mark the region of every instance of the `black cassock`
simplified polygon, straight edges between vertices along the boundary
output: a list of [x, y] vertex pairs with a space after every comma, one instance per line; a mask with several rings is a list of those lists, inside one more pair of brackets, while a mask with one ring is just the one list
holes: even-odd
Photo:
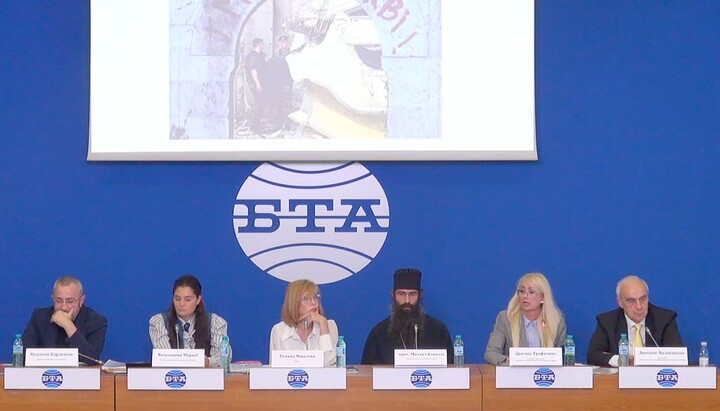
[[[390, 335], [388, 331], [390, 320], [390, 316], [374, 326], [368, 336], [364, 347], [361, 364], [379, 364], [394, 365], [394, 349], [415, 349], [415, 344], [414, 331], [411, 331], [408, 336], [401, 338], [400, 334]], [[423, 332], [418, 335], [417, 349], [441, 349], [445, 348], [447, 351], [447, 360], [448, 364], [453, 364], [453, 343], [446, 325], [440, 321], [428, 315], [425, 315], [425, 323]]]

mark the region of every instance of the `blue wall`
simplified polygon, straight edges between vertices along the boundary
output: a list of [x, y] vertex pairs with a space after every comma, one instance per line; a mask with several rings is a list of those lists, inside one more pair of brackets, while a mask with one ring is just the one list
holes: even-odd
[[[720, 342], [716, 323], [719, 297], [715, 282], [720, 259], [716, 234], [720, 229], [717, 207], [720, 194], [720, 1], [537, 0], [537, 130], [540, 161], [515, 163], [364, 163], [385, 187], [391, 209], [391, 226], [384, 249], [364, 271], [342, 282], [323, 286], [324, 306], [348, 340], [350, 363], [358, 363], [367, 331], [386, 314], [393, 269], [411, 265], [423, 269], [427, 311], [447, 322], [451, 332], [464, 334], [468, 362], [480, 362], [496, 312], [505, 307], [520, 274], [539, 270], [549, 277], [583, 360], [594, 325], [594, 314], [614, 308], [614, 285], [619, 278], [633, 272], [649, 281], [653, 303], [679, 310], [681, 332], [695, 360], [700, 339]], [[239, 185], [259, 163], [86, 163], [89, 93], [89, 7], [87, 2], [13, 1], [0, 3], [0, 234], [0, 271], [4, 284], [0, 304], [0, 361], [9, 361], [13, 333], [22, 331], [33, 307], [49, 304], [52, 281], [61, 274], [73, 273], [84, 279], [89, 305], [109, 316], [110, 326], [103, 359], [138, 360], [148, 357], [147, 318], [169, 305], [173, 278], [191, 272], [202, 278], [209, 307], [228, 319], [236, 359], [267, 359], [269, 330], [278, 319], [286, 284], [259, 271], [242, 253], [233, 234], [232, 208]]]

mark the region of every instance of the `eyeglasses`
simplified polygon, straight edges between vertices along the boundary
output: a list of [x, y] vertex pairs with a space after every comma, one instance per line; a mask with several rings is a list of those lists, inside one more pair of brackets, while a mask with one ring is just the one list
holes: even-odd
[[637, 299], [633, 298], [629, 298], [625, 300], [625, 303], [629, 305], [635, 305], [636, 303], [640, 303], [640, 305], [646, 305], [644, 304], [648, 303], [648, 296], [644, 296]]
[[415, 298], [419, 296], [419, 292], [417, 291], [409, 291], [411, 292], [403, 291], [395, 291], [395, 296], [401, 298], [401, 299], [408, 298]]
[[78, 302], [80, 299], [72, 298], [65, 299], [59, 298], [53, 298], [54, 303], [58, 305], [63, 305], [64, 302], [64, 304], [69, 306], [74, 304]]
[[312, 296], [303, 296], [301, 300], [304, 304], [320, 303], [321, 299], [321, 295], [319, 293], [318, 295]]
[[530, 289], [518, 288], [516, 292], [519, 297], [526, 296], [531, 298], [535, 298], [535, 297], [540, 295], [541, 294], [537, 291], [531, 288]]

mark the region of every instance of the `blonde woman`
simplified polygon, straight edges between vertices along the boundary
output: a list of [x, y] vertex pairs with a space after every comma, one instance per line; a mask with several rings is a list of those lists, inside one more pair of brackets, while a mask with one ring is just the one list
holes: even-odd
[[327, 319], [324, 315], [319, 287], [313, 282], [308, 280], [297, 280], [288, 285], [282, 309], [281, 317], [282, 321], [276, 324], [272, 329], [270, 339], [270, 358], [273, 350], [319, 350], [324, 352], [324, 367], [334, 366], [336, 362], [336, 347], [338, 339], [338, 329], [335, 321]]
[[555, 303], [549, 282], [542, 273], [527, 273], [519, 279], [514, 296], [510, 299], [507, 310], [501, 311], [498, 315], [486, 347], [484, 358], [488, 363], [497, 365], [506, 364], [510, 347], [563, 347], [566, 336], [566, 324], [562, 314]]

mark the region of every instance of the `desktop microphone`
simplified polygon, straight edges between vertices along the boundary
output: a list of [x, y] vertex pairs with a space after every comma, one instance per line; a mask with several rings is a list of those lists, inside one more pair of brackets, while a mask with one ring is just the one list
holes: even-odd
[[95, 363], [100, 365], [104, 365], [104, 362], [101, 361], [97, 359], [90, 357], [79, 352], [78, 351], [78, 355]]
[[182, 333], [182, 327], [179, 322], [177, 323], [176, 324], [176, 347], [177, 349], [181, 349], [182, 348], [180, 344], [180, 333]]
[[659, 345], [655, 339], [647, 326], [646, 325], [645, 329], [648, 336], [650, 336], [650, 337], [656, 346], [657, 347], [659, 348]]
[[415, 348], [417, 351], [418, 347], [418, 325], [416, 324], [414, 324], [415, 340]]

